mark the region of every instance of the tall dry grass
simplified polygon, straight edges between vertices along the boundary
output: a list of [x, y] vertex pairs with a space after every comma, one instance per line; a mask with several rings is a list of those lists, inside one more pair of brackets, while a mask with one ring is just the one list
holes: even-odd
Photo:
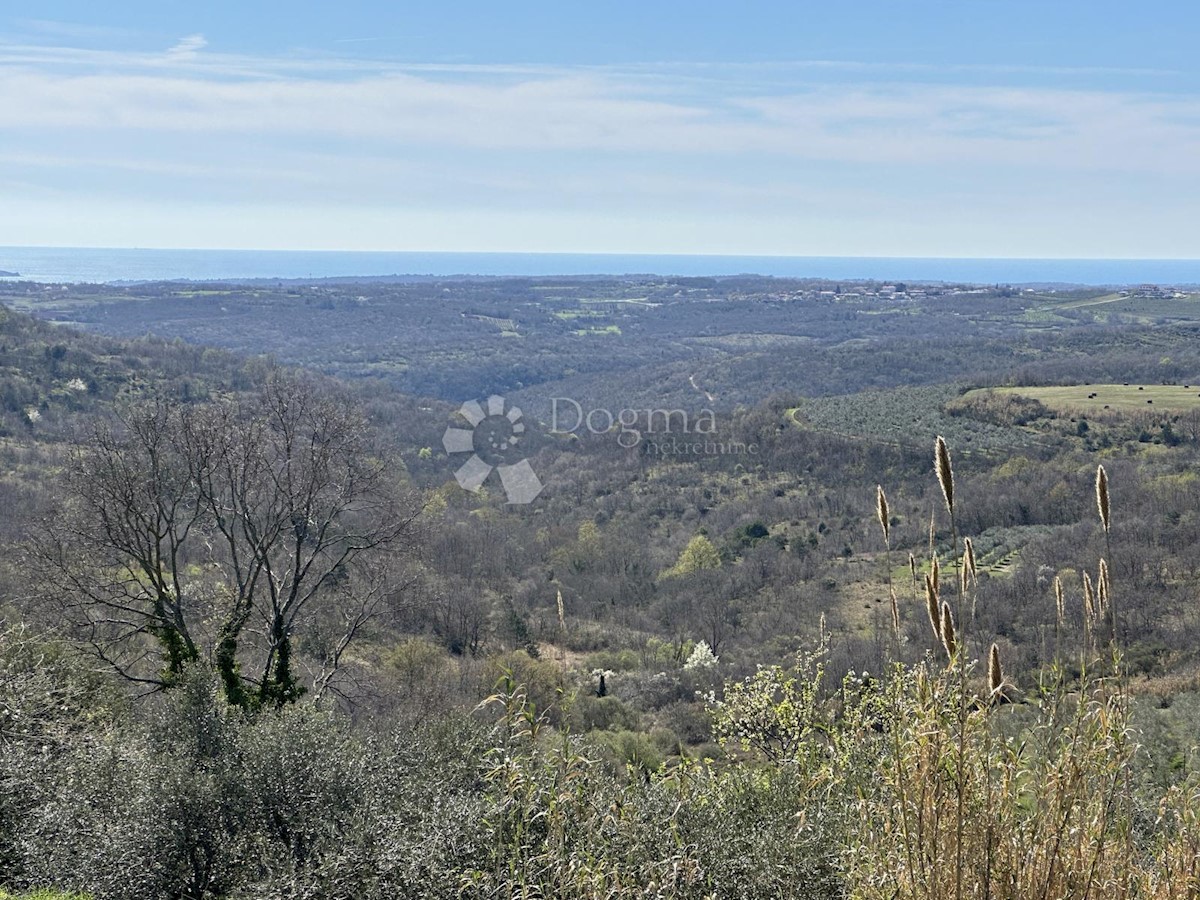
[[[950, 661], [944, 666], [932, 656], [912, 667], [896, 661], [883, 687], [889, 739], [882, 742], [875, 774], [880, 790], [859, 797], [860, 829], [848, 847], [847, 894], [863, 900], [1094, 900], [1200, 897], [1200, 785], [1180, 786], [1160, 798], [1149, 826], [1144, 805], [1132, 787], [1138, 737], [1130, 727], [1129, 702], [1121, 675], [1119, 636], [1108, 564], [1101, 558], [1097, 579], [1083, 575], [1084, 633], [1080, 649], [1081, 678], [1069, 682], [1061, 669], [1028, 701], [1004, 670], [999, 644], [990, 641], [985, 674], [968, 657], [962, 602], [974, 573], [973, 549], [968, 541], [959, 570], [957, 620], [941, 591], [935, 566], [925, 580], [925, 606], [935, 639]], [[958, 535], [953, 525], [956, 497], [949, 450], [939, 436], [933, 466], [951, 520], [955, 558], [959, 559]], [[1109, 480], [1102, 466], [1096, 477], [1096, 500], [1109, 558], [1112, 515]], [[1056, 652], [1061, 652], [1067, 599], [1062, 582], [1054, 579]], [[1110, 643], [1103, 651], [1096, 633], [1108, 625]]]

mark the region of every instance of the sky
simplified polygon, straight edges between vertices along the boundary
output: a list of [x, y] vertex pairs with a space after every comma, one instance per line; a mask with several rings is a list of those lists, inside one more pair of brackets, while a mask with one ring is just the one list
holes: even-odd
[[1199, 258], [1200, 164], [1200, 3], [1093, 0], [866, 0], [716, 3], [651, 0], [583, 3], [461, 2], [63, 2], [0, 5], [0, 245], [121, 247], [953, 257]]

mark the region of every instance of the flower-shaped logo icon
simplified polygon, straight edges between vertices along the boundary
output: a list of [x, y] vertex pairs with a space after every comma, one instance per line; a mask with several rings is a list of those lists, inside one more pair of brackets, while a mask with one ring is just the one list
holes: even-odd
[[474, 492], [479, 491], [493, 470], [498, 473], [509, 504], [529, 504], [541, 493], [543, 486], [527, 460], [523, 458], [513, 462], [514, 451], [525, 431], [520, 408], [513, 406], [506, 409], [505, 397], [493, 395], [484, 403], [473, 400], [465, 402], [459, 409], [459, 415], [469, 423], [471, 428], [448, 427], [443, 436], [443, 445], [448, 454], [467, 453], [472, 454], [454, 474], [461, 487]]

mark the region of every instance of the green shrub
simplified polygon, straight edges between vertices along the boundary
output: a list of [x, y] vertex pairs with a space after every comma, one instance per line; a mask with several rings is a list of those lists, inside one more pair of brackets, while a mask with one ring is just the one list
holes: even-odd
[[596, 731], [589, 735], [601, 752], [602, 758], [613, 771], [622, 771], [627, 767], [644, 775], [659, 771], [664, 761], [663, 751], [647, 733], [625, 730], [616, 731]]
[[640, 715], [615, 696], [596, 697], [589, 695], [581, 695], [576, 698], [572, 706], [572, 720], [577, 731], [588, 732], [599, 730], [634, 730], [638, 728]]
[[584, 663], [584, 668], [589, 671], [602, 670], [614, 672], [627, 672], [637, 670], [642, 665], [637, 653], [631, 649], [622, 650], [609, 650], [596, 652], [588, 655]]

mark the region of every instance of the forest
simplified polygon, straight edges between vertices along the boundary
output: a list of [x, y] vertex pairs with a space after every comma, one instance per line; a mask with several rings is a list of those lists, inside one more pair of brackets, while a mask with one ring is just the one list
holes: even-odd
[[[1200, 294], [1183, 290], [631, 276], [624, 277], [0, 286], [0, 898], [772, 898], [1186, 898], [1200, 890]], [[539, 492], [514, 502], [506, 476], [521, 464], [537, 475]], [[556, 427], [555, 409], [580, 410], [578, 428]]]

